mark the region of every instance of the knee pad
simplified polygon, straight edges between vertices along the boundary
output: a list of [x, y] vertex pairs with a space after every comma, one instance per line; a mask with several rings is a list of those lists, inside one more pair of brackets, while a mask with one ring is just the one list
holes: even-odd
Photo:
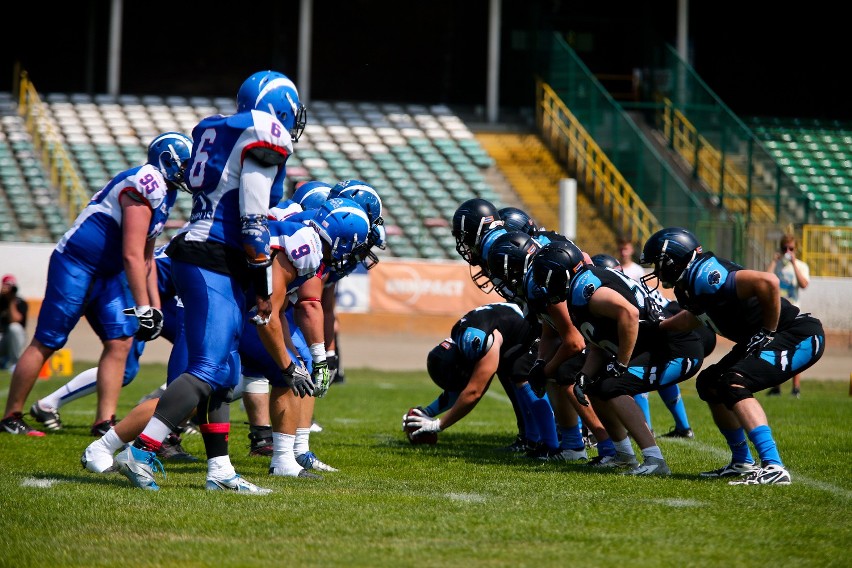
[[719, 403], [722, 401], [718, 398], [719, 384], [721, 380], [722, 370], [716, 363], [701, 371], [696, 378], [696, 390], [701, 400], [710, 403]]
[[746, 399], [753, 398], [752, 392], [743, 386], [736, 386], [737, 383], [743, 383], [744, 377], [738, 373], [731, 371], [722, 374], [720, 388], [718, 394], [721, 402], [728, 410], [732, 410], [734, 405], [738, 402]]
[[183, 373], [170, 383], [168, 387], [161, 397], [161, 400], [156, 409], [154, 415], [173, 430], [190, 415], [193, 409], [203, 400], [207, 400], [212, 390], [210, 385], [188, 373]]

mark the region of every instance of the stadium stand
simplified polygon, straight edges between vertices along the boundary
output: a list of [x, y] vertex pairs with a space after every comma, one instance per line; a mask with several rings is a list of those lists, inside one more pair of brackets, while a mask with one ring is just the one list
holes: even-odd
[[831, 226], [849, 226], [852, 221], [852, 130], [835, 123], [824, 125], [817, 121], [805, 124], [799, 121], [789, 123], [776, 119], [752, 118], [750, 126], [760, 141], [774, 158], [776, 163], [792, 180], [806, 197], [820, 224]]
[[[309, 111], [309, 124], [287, 166], [292, 183], [316, 178], [333, 183], [345, 179], [362, 179], [375, 187], [383, 198], [385, 223], [389, 237], [387, 255], [439, 259], [456, 258], [449, 222], [458, 203], [475, 196], [493, 201], [500, 208], [503, 202], [483, 174], [495, 163], [461, 119], [445, 106], [436, 106], [315, 101]], [[159, 132], [172, 130], [188, 133], [203, 116], [234, 113], [234, 102], [228, 98], [137, 96], [119, 96], [52, 93], [42, 96], [48, 110], [47, 127], [60, 133], [82, 179], [93, 194], [115, 173], [144, 161], [147, 143]], [[187, 218], [192, 205], [188, 195], [179, 196], [166, 236], [170, 236]], [[0, 224], [0, 238], [18, 239], [24, 234], [23, 217], [16, 217], [18, 225]], [[27, 138], [21, 119], [17, 116], [12, 99], [7, 93], [5, 108], [19, 138]], [[22, 193], [29, 197], [30, 179], [3, 184], [5, 198]], [[56, 240], [68, 226], [68, 220], [61, 221], [43, 240]]]

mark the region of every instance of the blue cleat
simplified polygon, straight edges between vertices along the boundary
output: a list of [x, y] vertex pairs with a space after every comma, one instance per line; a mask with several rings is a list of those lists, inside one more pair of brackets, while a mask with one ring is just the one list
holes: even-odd
[[241, 477], [239, 474], [235, 474], [234, 476], [228, 479], [216, 479], [208, 477], [206, 481], [206, 489], [217, 491], [231, 491], [239, 493], [247, 493], [251, 494], [264, 495], [272, 492], [272, 489], [262, 488], [257, 486]]
[[118, 472], [128, 478], [134, 486], [143, 489], [155, 491], [160, 489], [154, 479], [154, 473], [158, 471], [165, 476], [165, 472], [161, 463], [153, 452], [142, 450], [130, 445], [116, 456], [115, 461]]

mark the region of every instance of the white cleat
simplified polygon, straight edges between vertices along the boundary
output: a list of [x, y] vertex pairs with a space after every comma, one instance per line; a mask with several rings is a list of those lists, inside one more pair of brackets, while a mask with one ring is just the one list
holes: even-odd
[[226, 479], [216, 479], [208, 477], [206, 481], [206, 490], [227, 491], [250, 494], [263, 495], [271, 493], [272, 489], [263, 488], [259, 487], [243, 478], [237, 473], [233, 477]]

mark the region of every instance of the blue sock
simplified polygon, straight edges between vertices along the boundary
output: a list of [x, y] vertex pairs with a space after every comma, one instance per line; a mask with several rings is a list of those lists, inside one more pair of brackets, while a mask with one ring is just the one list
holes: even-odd
[[585, 446], [583, 441], [581, 429], [577, 426], [566, 428], [560, 426], [559, 429], [561, 436], [560, 449], [582, 450]]
[[743, 462], [753, 462], [749, 447], [746, 438], [745, 432], [743, 428], [735, 429], [720, 429], [720, 431], [726, 439], [729, 446], [732, 452], [732, 462], [742, 463]]
[[531, 416], [531, 422], [538, 433], [540, 441], [544, 443], [550, 448], [555, 448], [559, 447], [559, 443], [553, 411], [548, 398], [538, 398], [534, 393], [530, 385], [526, 384], [518, 390], [518, 400], [529, 409]]
[[644, 414], [645, 420], [649, 428], [652, 429], [652, 425], [650, 411], [650, 407], [648, 397], [648, 393], [640, 393], [633, 396], [634, 399]]
[[663, 401], [671, 413], [674, 419], [676, 429], [681, 430], [685, 430], [690, 429], [690, 427], [685, 408], [678, 385], [674, 384], [662, 388], [658, 391]]
[[772, 436], [771, 430], [768, 425], [761, 425], [749, 432], [748, 436], [760, 457], [762, 465], [769, 464], [773, 464], [783, 466], [776, 444]]
[[523, 393], [523, 387], [516, 387], [516, 397], [519, 409], [521, 409], [526, 439], [532, 442], [538, 442], [542, 439], [537, 425], [533, 417], [533, 415], [528, 403], [529, 397]]
[[614, 444], [610, 437], [602, 441], [598, 441], [597, 446], [598, 456], [616, 456], [616, 449]]

